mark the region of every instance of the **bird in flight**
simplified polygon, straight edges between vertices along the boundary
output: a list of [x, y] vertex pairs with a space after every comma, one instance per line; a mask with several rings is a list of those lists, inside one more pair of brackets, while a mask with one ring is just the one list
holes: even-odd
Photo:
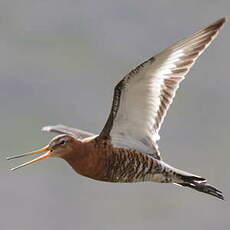
[[48, 145], [38, 150], [20, 155], [6, 158], [11, 159], [42, 153], [39, 157], [11, 169], [14, 170], [44, 159], [52, 157], [59, 157], [67, 161], [76, 172], [82, 175], [96, 180], [110, 182], [139, 182], [148, 181], [164, 183], [172, 183], [194, 189], [201, 192], [209, 194], [224, 200], [223, 193], [207, 183], [207, 180], [199, 176], [175, 168], [164, 162], [161, 156], [157, 143], [159, 139], [159, 131], [168, 110], [172, 102], [180, 83], [193, 65], [198, 57], [202, 54], [218, 34], [226, 19], [222, 18], [210, 25], [201, 29], [190, 36], [174, 44], [138, 66], [126, 75], [115, 87], [111, 111], [104, 127], [99, 135], [61, 125], [51, 126], [47, 126], [43, 128], [44, 131], [55, 132], [61, 134], [50, 141]]

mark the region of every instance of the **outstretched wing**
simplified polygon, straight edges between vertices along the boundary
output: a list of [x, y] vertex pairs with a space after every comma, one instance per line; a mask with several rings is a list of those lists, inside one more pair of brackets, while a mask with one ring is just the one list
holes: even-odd
[[156, 142], [159, 138], [158, 133], [167, 111], [172, 102], [180, 83], [188, 72], [197, 59], [204, 51], [217, 35], [221, 27], [226, 20], [223, 18], [202, 29], [185, 39], [176, 43], [162, 52], [146, 61], [133, 70], [121, 80], [115, 88], [111, 112], [107, 121], [99, 137], [106, 137], [111, 136], [113, 145], [117, 147], [124, 147], [133, 148], [154, 155], [154, 157], [159, 158]]
[[54, 126], [46, 126], [42, 128], [42, 131], [53, 132], [59, 133], [62, 134], [69, 134], [79, 139], [82, 139], [94, 136], [96, 135], [88, 132], [73, 128], [62, 125], [56, 125]]

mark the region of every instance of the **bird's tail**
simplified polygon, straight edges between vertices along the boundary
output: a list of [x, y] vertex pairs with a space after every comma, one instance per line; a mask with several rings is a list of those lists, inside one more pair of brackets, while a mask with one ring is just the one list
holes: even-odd
[[220, 191], [213, 186], [207, 184], [207, 180], [198, 176], [196, 176], [192, 174], [187, 174], [189, 173], [183, 174], [181, 173], [176, 175], [184, 182], [177, 183], [177, 184], [194, 189], [200, 192], [206, 193], [210, 195], [214, 196], [220, 199], [224, 200], [224, 198], [221, 191]]

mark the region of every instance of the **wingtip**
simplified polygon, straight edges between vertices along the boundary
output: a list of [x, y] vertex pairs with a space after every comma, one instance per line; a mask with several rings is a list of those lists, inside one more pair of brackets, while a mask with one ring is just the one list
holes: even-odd
[[218, 18], [217, 22], [220, 21], [218, 22], [223, 22], [223, 23], [227, 21], [227, 17], [223, 17], [219, 19]]
[[49, 126], [45, 126], [41, 128], [41, 131], [49, 132], [51, 129], [51, 127]]
[[227, 19], [228, 18], [225, 17], [221, 18], [215, 21], [206, 27], [205, 30], [210, 31], [208, 30], [213, 30], [218, 31], [222, 28], [224, 24], [227, 20]]
[[217, 27], [221, 28], [224, 24], [225, 23], [228, 21], [227, 17], [224, 17], [219, 19], [213, 23], [213, 26], [217, 26]]
[[228, 21], [228, 18], [226, 17], [222, 17], [224, 18], [218, 19], [224, 23]]

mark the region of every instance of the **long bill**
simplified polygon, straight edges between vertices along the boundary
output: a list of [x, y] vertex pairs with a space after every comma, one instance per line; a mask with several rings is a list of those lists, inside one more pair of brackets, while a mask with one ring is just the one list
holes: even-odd
[[18, 166], [11, 169], [11, 171], [13, 171], [17, 169], [28, 165], [41, 160], [47, 158], [51, 157], [51, 152], [49, 146], [45, 146], [45, 147], [38, 150], [32, 151], [34, 152], [25, 153], [23, 154], [10, 157], [7, 158], [7, 160], [9, 160], [22, 157], [27, 156], [28, 156], [44, 152], [46, 152], [46, 153], [32, 160], [22, 164]]

